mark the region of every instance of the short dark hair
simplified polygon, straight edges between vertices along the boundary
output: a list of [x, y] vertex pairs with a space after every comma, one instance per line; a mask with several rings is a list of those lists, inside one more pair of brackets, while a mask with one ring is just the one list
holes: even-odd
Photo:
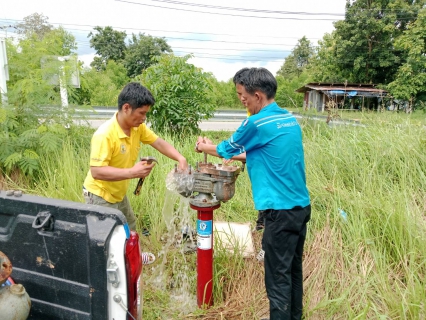
[[122, 110], [122, 106], [127, 102], [132, 108], [132, 110], [145, 106], [150, 106], [154, 105], [155, 101], [151, 93], [148, 89], [137, 82], [129, 83], [123, 88], [118, 97], [118, 111]]
[[241, 84], [249, 94], [253, 94], [257, 91], [261, 91], [266, 95], [269, 100], [275, 97], [277, 89], [277, 82], [275, 78], [269, 70], [259, 67], [261, 68], [244, 68], [238, 71], [233, 78], [234, 85]]
[[236, 85], [237, 83], [240, 84], [241, 84], [242, 80], [246, 74], [250, 69], [246, 67], [238, 71], [237, 72], [234, 76], [233, 79], [234, 84]]

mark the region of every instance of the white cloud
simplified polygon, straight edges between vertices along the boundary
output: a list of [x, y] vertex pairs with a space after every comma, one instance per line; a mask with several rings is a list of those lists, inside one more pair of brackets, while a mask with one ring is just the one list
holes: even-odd
[[82, 61], [84, 66], [90, 68], [90, 63], [92, 62], [95, 55], [93, 52], [92, 54], [88, 54], [80, 55], [78, 56], [78, 60]]
[[[16, 22], [33, 13], [41, 13], [48, 17], [51, 24], [60, 24], [75, 35], [79, 46], [79, 59], [89, 66], [95, 52], [90, 46], [87, 34], [96, 26], [111, 26], [117, 30], [125, 30], [128, 34], [140, 32], [158, 37], [165, 37], [177, 55], [193, 52], [194, 57], [190, 62], [208, 72], [212, 72], [218, 80], [229, 80], [241, 67], [263, 66], [275, 73], [283, 63], [286, 55], [296, 45], [297, 40], [305, 36], [315, 44], [325, 33], [333, 30], [332, 20], [312, 20], [316, 19], [342, 19], [344, 16], [294, 14], [290, 15], [253, 12], [204, 8], [197, 5], [207, 5], [259, 10], [338, 14], [344, 14], [346, 0], [333, 0], [327, 1], [307, 0], [293, 1], [271, 0], [258, 1], [252, 0], [216, 1], [188, 0], [184, 2], [195, 4], [195, 6], [179, 6], [166, 2], [151, 0], [131, 0], [124, 2], [109, 0], [75, 0], [71, 1], [31, 0], [13, 0], [0, 9], [0, 26]], [[261, 16], [276, 17], [273, 19], [240, 17], [238, 15]], [[154, 6], [172, 7], [184, 10], [159, 8]], [[190, 11], [209, 11], [210, 14]], [[146, 5], [128, 3], [133, 2]], [[284, 17], [293, 19], [280, 19]], [[223, 13], [218, 15], [213, 13]]]
[[188, 62], [193, 64], [198, 67], [202, 68], [206, 72], [210, 72], [214, 74], [217, 80], [222, 81], [227, 81], [232, 78], [237, 71], [245, 67], [263, 67], [269, 70], [274, 74], [278, 71], [282, 64], [282, 62], [251, 63], [239, 62], [229, 63], [225, 63], [221, 61], [209, 59], [191, 58]]

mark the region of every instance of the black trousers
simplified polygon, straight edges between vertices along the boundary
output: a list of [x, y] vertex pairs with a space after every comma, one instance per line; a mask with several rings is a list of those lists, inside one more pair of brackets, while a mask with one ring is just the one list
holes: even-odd
[[309, 205], [303, 208], [299, 206], [289, 210], [274, 210], [270, 209], [264, 211], [265, 226], [262, 243], [263, 250], [265, 250], [265, 257], [264, 261], [265, 273], [265, 283], [267, 294], [270, 304], [270, 319], [273, 320], [301, 319], [302, 315], [303, 283], [302, 258], [307, 229], [306, 224], [310, 220], [311, 212], [311, 206]]
[[259, 231], [264, 229], [264, 223], [265, 225], [264, 218], [264, 210], [259, 210], [258, 213], [258, 219], [256, 221], [256, 228], [255, 226], [256, 231]]

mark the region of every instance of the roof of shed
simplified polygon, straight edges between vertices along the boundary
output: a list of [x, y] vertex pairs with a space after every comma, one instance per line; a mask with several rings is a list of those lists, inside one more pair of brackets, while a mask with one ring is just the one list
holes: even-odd
[[334, 91], [338, 90], [347, 92], [350, 91], [368, 92], [377, 94], [378, 95], [383, 95], [387, 94], [387, 91], [382, 89], [376, 88], [376, 85], [372, 84], [359, 84], [329, 83], [309, 83], [298, 89], [294, 92], [304, 93], [304, 92], [313, 90], [320, 91]]

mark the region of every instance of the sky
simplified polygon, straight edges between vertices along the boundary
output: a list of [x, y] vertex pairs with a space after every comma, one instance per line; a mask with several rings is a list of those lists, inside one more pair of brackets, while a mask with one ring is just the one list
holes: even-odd
[[315, 45], [325, 34], [334, 31], [333, 22], [344, 18], [346, 0], [330, 0], [326, 1], [310, 0], [289, 1], [285, 0], [242, 1], [208, 0], [66, 0], [14, 0], [0, 6], [0, 32], [4, 35], [7, 30], [10, 36], [13, 29], [4, 27], [21, 22], [23, 18], [37, 12], [48, 17], [48, 22], [55, 27], [60, 25], [75, 36], [78, 48], [77, 53], [80, 59], [88, 67], [95, 54], [95, 50], [90, 46], [88, 34], [96, 26], [110, 26], [119, 31], [126, 31], [127, 35], [142, 33], [156, 37], [164, 37], [177, 57], [192, 53], [193, 57], [188, 61], [206, 72], [210, 72], [220, 81], [228, 81], [242, 67], [264, 67], [275, 74], [283, 64], [285, 58], [304, 35]]

